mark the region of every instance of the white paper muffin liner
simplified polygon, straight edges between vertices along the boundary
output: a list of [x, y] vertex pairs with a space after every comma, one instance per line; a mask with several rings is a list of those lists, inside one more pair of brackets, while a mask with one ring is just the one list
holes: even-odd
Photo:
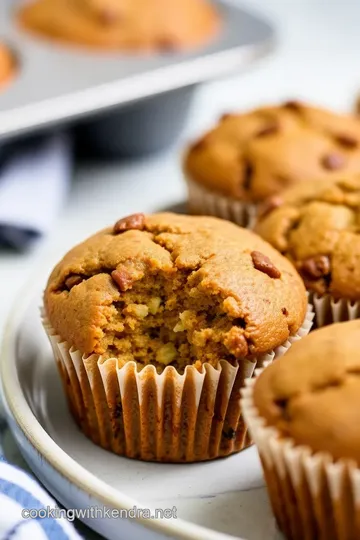
[[254, 227], [257, 210], [257, 206], [251, 203], [224, 196], [208, 189], [196, 182], [192, 180], [189, 176], [185, 176], [188, 188], [188, 201], [190, 213], [200, 215], [209, 215], [222, 218], [234, 222], [239, 225], [250, 229]]
[[318, 295], [320, 294], [309, 292], [309, 300], [313, 305], [315, 313], [315, 319], [317, 327], [321, 327], [330, 324], [340, 322], [348, 321], [360, 318], [360, 302], [353, 301], [346, 299], [334, 299], [330, 294], [322, 295]]
[[[265, 421], [259, 414], [253, 400], [253, 390], [255, 378], [247, 380], [243, 389], [241, 403], [243, 415], [254, 442], [257, 446], [263, 469], [271, 504], [279, 527], [288, 540], [356, 540], [360, 538], [360, 471], [355, 462], [348, 460], [335, 460], [327, 453], [313, 453], [309, 447], [297, 445], [292, 439], [282, 438], [280, 433], [276, 428], [267, 426]], [[256, 369], [255, 377], [261, 373], [262, 369]]]
[[159, 375], [153, 365], [147, 365], [141, 371], [137, 371], [135, 362], [129, 362], [118, 368], [116, 358], [104, 359], [95, 354], [88, 357], [75, 350], [54, 331], [47, 318], [43, 315], [43, 324], [50, 341], [71, 411], [81, 430], [97, 444], [120, 455], [150, 461], [175, 462], [189, 462], [207, 460], [237, 452], [252, 444], [241, 414], [240, 403], [240, 391], [247, 379], [252, 377], [256, 367], [260, 367], [285, 353], [293, 342], [305, 336], [311, 330], [313, 315], [312, 306], [309, 305], [303, 324], [295, 335], [290, 337], [286, 342], [269, 353], [252, 360], [242, 360], [236, 368], [226, 361], [221, 361], [218, 369], [205, 362], [201, 373], [192, 365], [187, 366], [182, 375], [172, 366], [168, 366]]

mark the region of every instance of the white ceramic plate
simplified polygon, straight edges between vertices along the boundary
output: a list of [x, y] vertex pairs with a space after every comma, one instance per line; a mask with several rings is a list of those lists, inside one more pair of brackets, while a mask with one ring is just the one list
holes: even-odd
[[177, 519], [126, 519], [96, 518], [82, 520], [89, 526], [111, 540], [127, 540], [131, 539], [162, 540], [166, 538], [217, 540], [243, 539], [250, 540], [278, 540], [279, 536], [269, 506], [256, 449], [252, 448], [228, 458], [200, 464], [152, 464], [119, 457], [97, 447], [80, 432], [68, 412], [49, 345], [40, 323], [39, 308], [41, 301], [40, 292], [28, 290], [19, 298], [6, 329], [0, 368], [6, 412], [10, 427], [24, 457], [33, 471], [54, 496], [67, 508], [107, 507], [111, 509], [148, 508], [177, 508]]

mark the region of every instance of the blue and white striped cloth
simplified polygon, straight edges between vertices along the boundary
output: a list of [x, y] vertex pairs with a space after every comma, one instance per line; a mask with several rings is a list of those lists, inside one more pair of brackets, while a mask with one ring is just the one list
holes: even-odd
[[[39, 484], [29, 474], [17, 467], [7, 462], [3, 455], [1, 441], [7, 426], [0, 417], [0, 540], [77, 540], [81, 538], [71, 523], [63, 517], [57, 518], [51, 517], [50, 509], [58, 508], [57, 504]], [[34, 517], [30, 519], [30, 511]]]

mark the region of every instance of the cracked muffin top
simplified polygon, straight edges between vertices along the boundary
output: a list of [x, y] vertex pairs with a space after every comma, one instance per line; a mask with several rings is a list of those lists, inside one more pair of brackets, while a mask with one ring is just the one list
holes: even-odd
[[307, 302], [303, 282], [291, 263], [255, 234], [223, 220], [206, 217], [194, 217], [165, 213], [146, 216], [138, 214], [121, 219], [114, 227], [101, 231], [70, 251], [54, 269], [49, 279], [44, 297], [46, 314], [56, 333], [70, 345], [87, 355], [94, 353], [107, 357], [116, 357], [120, 366], [133, 359], [141, 366], [151, 363], [160, 371], [170, 363], [181, 372], [189, 364], [194, 364], [199, 370], [206, 361], [216, 367], [222, 358], [234, 364], [241, 358], [251, 358], [269, 352], [297, 332], [305, 317]]
[[11, 52], [6, 46], [0, 42], [0, 89], [12, 76], [14, 72], [15, 68], [15, 64], [13, 56]]
[[265, 202], [259, 210], [260, 214], [255, 228], [256, 232], [292, 261], [303, 278], [308, 290], [322, 294], [329, 293], [336, 298], [344, 298], [355, 301], [360, 299], [360, 176], [349, 176], [342, 179], [329, 181], [325, 180], [294, 186]]
[[280, 191], [290, 185], [309, 180], [334, 177], [351, 171], [360, 173], [360, 121], [357, 117], [337, 114], [298, 102], [293, 101], [277, 106], [259, 108], [244, 114], [227, 114], [222, 117], [218, 125], [199, 140], [190, 148], [185, 159], [185, 171], [192, 180], [217, 193], [237, 199], [256, 203]]
[[22, 7], [18, 16], [21, 27], [41, 35], [66, 42], [106, 49], [143, 50], [162, 50], [168, 52], [199, 45], [212, 38], [220, 27], [220, 20], [214, 7], [205, 0], [56, 0], [35, 0]]
[[327, 452], [336, 459], [345, 458], [355, 459], [360, 466], [360, 431], [356, 428], [360, 420], [360, 364], [358, 350], [360, 335], [360, 320], [340, 323], [325, 327], [315, 331], [294, 344], [284, 356], [280, 358], [261, 373], [254, 386], [254, 403], [261, 417], [265, 419], [268, 425], [276, 427], [284, 437], [291, 437], [296, 444], [309, 446], [314, 452], [321, 451]]

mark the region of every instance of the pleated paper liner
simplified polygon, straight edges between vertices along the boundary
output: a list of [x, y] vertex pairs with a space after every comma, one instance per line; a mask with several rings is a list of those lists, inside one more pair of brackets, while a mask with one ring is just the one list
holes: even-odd
[[184, 374], [179, 374], [173, 366], [167, 366], [160, 375], [152, 365], [145, 366], [141, 371], [137, 371], [135, 362], [129, 362], [119, 368], [115, 358], [105, 360], [97, 355], [86, 357], [72, 348], [56, 334], [46, 317], [42, 318], [44, 327], [50, 340], [71, 411], [81, 430], [95, 443], [120, 455], [150, 461], [175, 462], [190, 462], [208, 460], [240, 451], [252, 443], [243, 420], [240, 407], [240, 391], [246, 379], [252, 377], [255, 369], [283, 354], [290, 347], [292, 342], [299, 339], [308, 333], [312, 325], [313, 313], [310, 305], [303, 324], [296, 334], [275, 350], [252, 361], [242, 360], [236, 368], [226, 361], [221, 361], [217, 369], [206, 363], [200, 373], [192, 364], [186, 367]]
[[[325, 453], [313, 453], [310, 448], [296, 445], [291, 439], [282, 438], [277, 429], [266, 426], [264, 419], [260, 417], [253, 401], [253, 387], [255, 380], [246, 380], [246, 387], [242, 391], [242, 411], [252, 437], [257, 446], [263, 469], [271, 504], [278, 526], [288, 540], [356, 540], [360, 538], [360, 470], [355, 463], [349, 460], [334, 461], [331, 456]], [[256, 370], [257, 377], [262, 370]]]
[[334, 299], [330, 294], [320, 295], [316, 293], [309, 293], [309, 300], [313, 305], [315, 313], [315, 319], [317, 327], [321, 327], [330, 324], [340, 322], [348, 321], [360, 318], [360, 302], [353, 301], [346, 299]]
[[224, 196], [211, 191], [195, 182], [186, 176], [187, 187], [188, 185], [189, 209], [190, 213], [200, 215], [210, 215], [231, 221], [243, 227], [252, 228], [255, 223], [257, 209], [256, 205]]

